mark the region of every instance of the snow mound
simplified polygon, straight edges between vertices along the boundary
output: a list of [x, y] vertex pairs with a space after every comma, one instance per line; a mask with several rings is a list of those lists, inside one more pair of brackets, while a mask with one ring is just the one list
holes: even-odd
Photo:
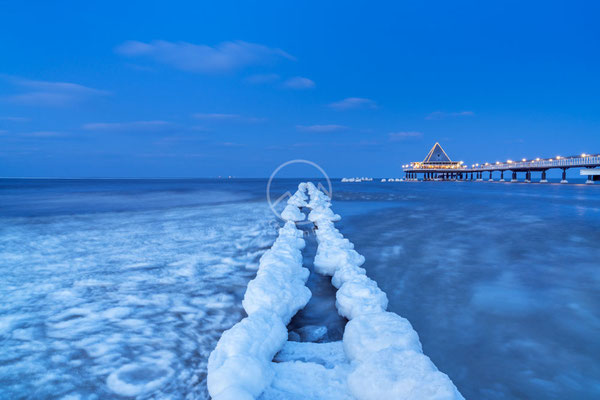
[[[288, 204], [284, 211], [287, 222], [279, 231], [279, 235], [272, 247], [261, 257], [256, 277], [248, 285], [242, 304], [248, 316], [223, 333], [208, 360], [208, 389], [213, 400], [235, 400], [256, 399], [270, 384], [276, 373], [272, 359], [287, 341], [288, 335], [286, 326], [297, 311], [304, 307], [312, 295], [305, 283], [310, 272], [302, 266], [302, 256], [301, 251], [305, 245], [301, 232], [296, 227], [294, 221], [303, 219], [297, 205]], [[307, 187], [302, 184], [298, 192], [290, 198], [296, 203], [303, 199], [303, 193]]]
[[300, 250], [305, 246], [301, 231], [296, 228], [294, 222], [289, 221], [280, 229], [279, 236], [271, 248], [261, 258], [256, 278], [249, 283], [242, 304], [248, 316], [260, 310], [268, 310], [274, 312], [287, 324], [295, 314], [299, 310], [305, 306], [311, 296], [309, 289], [304, 285], [310, 272], [302, 266], [302, 258]]
[[307, 205], [308, 198], [306, 194], [307, 188], [307, 187], [306, 183], [300, 183], [296, 192], [296, 193], [289, 198], [287, 204], [290, 205], [295, 206], [299, 208], [306, 207]]
[[350, 360], [365, 360], [372, 354], [378, 351], [393, 347], [419, 352], [422, 350], [418, 335], [413, 329], [409, 321], [394, 313], [388, 312], [380, 312], [373, 314], [366, 314], [355, 318], [348, 322], [345, 328], [343, 339], [344, 351]]
[[361, 315], [382, 312], [386, 310], [388, 303], [387, 295], [380, 289], [375, 282], [364, 275], [357, 275], [363, 279], [359, 280], [355, 278], [350, 281], [343, 283], [336, 293], [336, 304], [339, 314], [351, 320]]
[[297, 205], [292, 204], [288, 204], [284, 209], [281, 214], [282, 219], [283, 219], [287, 221], [301, 221], [305, 220], [306, 216], [306, 215], [301, 212]]

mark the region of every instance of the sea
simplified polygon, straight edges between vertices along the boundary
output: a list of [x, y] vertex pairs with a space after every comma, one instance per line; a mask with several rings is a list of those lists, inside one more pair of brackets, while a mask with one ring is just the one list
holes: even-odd
[[[259, 259], [275, 239], [281, 223], [266, 200], [267, 179], [120, 179], [0, 179], [0, 399], [208, 399], [206, 384], [207, 359], [222, 332], [245, 316], [241, 303], [247, 283], [255, 276]], [[442, 372], [447, 374], [467, 399], [600, 399], [600, 184], [538, 184], [487, 182], [378, 182], [343, 183], [333, 180], [332, 209], [343, 218], [336, 225], [366, 259], [364, 269], [388, 295], [390, 310], [408, 319], [420, 336], [424, 351]], [[315, 297], [290, 325], [297, 341], [303, 325], [317, 325], [324, 319], [332, 340], [339, 339], [345, 321], [335, 315], [333, 288], [320, 277], [312, 275], [308, 283]], [[272, 196], [295, 190], [301, 179], [277, 179], [271, 187]], [[307, 246], [305, 260], [310, 266], [315, 246]]]

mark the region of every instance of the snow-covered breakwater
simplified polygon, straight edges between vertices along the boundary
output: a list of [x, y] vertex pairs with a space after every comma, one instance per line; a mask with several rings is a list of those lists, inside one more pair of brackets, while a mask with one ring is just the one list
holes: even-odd
[[223, 334], [208, 360], [208, 390], [214, 400], [238, 400], [253, 399], [259, 396], [271, 382], [274, 374], [271, 362], [276, 353], [281, 350], [288, 337], [286, 326], [297, 311], [304, 307], [312, 295], [305, 284], [310, 271], [302, 267], [302, 257], [301, 250], [305, 245], [301, 231], [296, 228], [295, 222], [306, 218], [297, 207], [305, 204], [305, 185], [301, 185], [300, 190], [288, 200], [288, 204], [281, 216], [287, 220], [272, 248], [261, 257], [256, 278], [249, 283], [242, 304], [248, 316]]
[[316, 226], [318, 246], [314, 264], [317, 271], [332, 276], [332, 283], [338, 290], [336, 296], [336, 304], [339, 314], [349, 319], [343, 335], [343, 347], [345, 355], [352, 365], [352, 369], [347, 378], [347, 384], [350, 395], [359, 400], [392, 399], [464, 399], [449, 378], [438, 370], [428, 357], [423, 354], [418, 336], [408, 321], [394, 313], [386, 311], [388, 302], [386, 294], [378, 288], [377, 284], [366, 276], [366, 270], [360, 267], [366, 259], [354, 250], [354, 245], [336, 229], [333, 223], [341, 218], [332, 212], [329, 198], [309, 182], [307, 186], [311, 201], [308, 205], [311, 211], [308, 217]]
[[[365, 260], [333, 225], [342, 217], [333, 213], [329, 198], [311, 183], [302, 183], [289, 201], [282, 215], [286, 222], [273, 246], [261, 259], [257, 277], [249, 283], [243, 304], [248, 316], [223, 334], [209, 360], [208, 369], [208, 389], [214, 400], [237, 399], [342, 399], [369, 400], [373, 399], [456, 400], [463, 398], [449, 378], [438, 370], [428, 357], [423, 354], [418, 336], [408, 321], [394, 313], [386, 311], [388, 301], [386, 295], [361, 267]], [[329, 343], [303, 343], [287, 341], [286, 326], [294, 314], [306, 305], [311, 295], [305, 284], [309, 271], [302, 267], [302, 250], [304, 242], [294, 222], [306, 219], [299, 207], [310, 208], [309, 220], [315, 224], [318, 246], [314, 264], [316, 272], [332, 276], [332, 284], [337, 288], [336, 305], [339, 314], [348, 319], [342, 341]], [[307, 202], [306, 191], [311, 201]]]

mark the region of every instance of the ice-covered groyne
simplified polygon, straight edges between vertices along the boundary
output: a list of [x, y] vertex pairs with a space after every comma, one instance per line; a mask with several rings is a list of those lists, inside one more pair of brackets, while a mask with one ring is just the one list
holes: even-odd
[[299, 191], [288, 200], [288, 204], [282, 214], [287, 223], [279, 230], [279, 235], [272, 247], [261, 257], [256, 278], [249, 283], [242, 304], [248, 316], [223, 333], [208, 361], [208, 375], [207, 380], [209, 393], [214, 400], [244, 400], [257, 398], [272, 381], [274, 374], [272, 363], [273, 357], [281, 350], [288, 338], [286, 326], [297, 311], [304, 307], [312, 295], [305, 284], [310, 271], [302, 267], [302, 256], [301, 251], [305, 244], [301, 231], [296, 228], [295, 222], [306, 218], [298, 207], [306, 204], [306, 185], [301, 185]]
[[[422, 350], [418, 336], [408, 321], [394, 313], [386, 311], [388, 302], [386, 295], [361, 267], [366, 260], [354, 249], [354, 245], [335, 228], [334, 223], [342, 218], [332, 211], [329, 197], [311, 183], [302, 183], [295, 194], [290, 198], [282, 214], [285, 224], [273, 246], [261, 259], [256, 278], [249, 283], [243, 302], [248, 316], [223, 334], [209, 359], [208, 368], [208, 388], [213, 400], [330, 399], [337, 400], [407, 399], [414, 400], [464, 400], [448, 376], [439, 371]], [[302, 267], [301, 249], [305, 246], [301, 231], [294, 224], [306, 218], [302, 207], [309, 209], [308, 219], [314, 224], [318, 245], [314, 265], [318, 273], [332, 276], [332, 283], [336, 289], [336, 306], [339, 314], [348, 319], [342, 341], [327, 343], [289, 342], [286, 327], [294, 314], [306, 305], [312, 294], [305, 285], [309, 271]]]
[[308, 206], [311, 210], [308, 219], [315, 223], [318, 246], [314, 263], [316, 271], [332, 276], [332, 283], [338, 290], [336, 294], [336, 306], [340, 315], [345, 316], [349, 321], [346, 326], [343, 337], [343, 348], [346, 358], [351, 364], [351, 370], [347, 377], [347, 388], [351, 396], [357, 400], [394, 399], [464, 399], [448, 376], [439, 371], [426, 355], [422, 354], [422, 347], [417, 334], [408, 321], [394, 313], [386, 311], [388, 302], [386, 294], [380, 289], [375, 282], [366, 276], [366, 270], [360, 267], [365, 261], [364, 257], [354, 250], [354, 245], [335, 228], [334, 222], [339, 220], [340, 216], [332, 212], [329, 198], [312, 184], [308, 182], [307, 187], [310, 198]]

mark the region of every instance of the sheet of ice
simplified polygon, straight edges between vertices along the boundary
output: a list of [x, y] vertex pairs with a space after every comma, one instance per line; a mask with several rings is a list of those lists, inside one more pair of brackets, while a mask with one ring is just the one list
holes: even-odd
[[[301, 250], [305, 244], [300, 231], [292, 220], [288, 220], [279, 231], [279, 235], [272, 247], [261, 257], [256, 277], [249, 283], [242, 304], [248, 316], [222, 334], [216, 347], [210, 355], [208, 363], [208, 390], [213, 400], [255, 399], [270, 385], [273, 377], [277, 375], [272, 359], [285, 343], [288, 337], [286, 326], [297, 311], [305, 306], [311, 296], [310, 290], [305, 286], [309, 271], [303, 267]], [[303, 185], [292, 198], [301, 200]], [[295, 213], [289, 210], [293, 207], [301, 214], [297, 206], [289, 204], [286, 209], [290, 215]]]
[[259, 399], [264, 400], [299, 400], [310, 399], [315, 400], [319, 399], [326, 400], [354, 400], [348, 391], [347, 377], [352, 368], [347, 360], [341, 342], [318, 343], [302, 342], [287, 342], [280, 352], [275, 356], [274, 370], [275, 374], [272, 385], [268, 387]]

